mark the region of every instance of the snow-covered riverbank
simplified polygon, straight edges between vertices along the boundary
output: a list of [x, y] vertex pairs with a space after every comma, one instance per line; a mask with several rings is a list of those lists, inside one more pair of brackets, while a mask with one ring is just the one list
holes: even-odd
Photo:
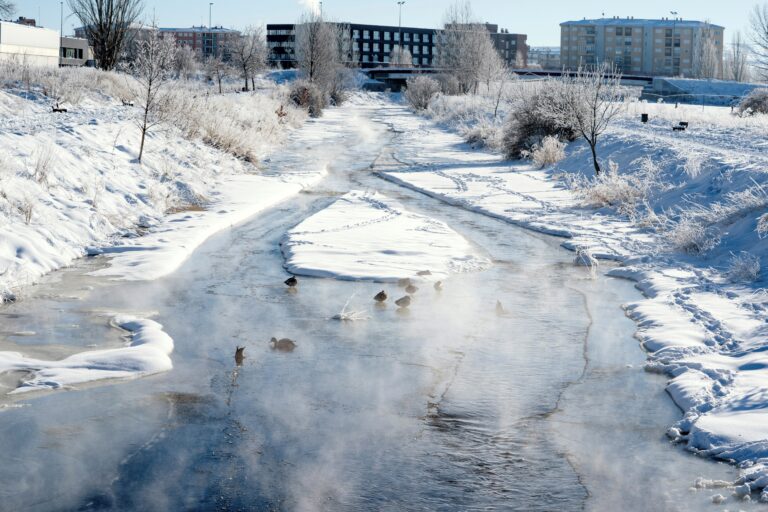
[[[649, 299], [626, 307], [629, 315], [639, 323], [638, 337], [650, 354], [647, 368], [670, 375], [669, 393], [684, 412], [684, 417], [668, 434], [689, 449], [741, 465], [745, 477], [734, 485], [738, 499], [768, 485], [768, 423], [764, 422], [768, 399], [768, 363], [763, 355], [768, 345], [768, 300], [759, 262], [768, 260], [768, 244], [759, 231], [768, 200], [768, 175], [763, 171], [768, 155], [762, 136], [763, 122], [730, 118], [727, 110], [713, 108], [703, 113], [690, 108], [676, 111], [671, 106], [637, 105], [630, 111], [651, 110], [652, 122], [646, 126], [630, 117], [621, 121], [602, 139], [601, 157], [616, 162], [623, 173], [636, 174], [650, 157], [658, 186], [646, 201], [655, 214], [669, 213], [676, 224], [667, 231], [654, 229], [609, 207], [598, 209], [586, 205], [560, 178], [591, 172], [586, 146], [579, 142], [572, 144], [563, 163], [541, 171], [527, 164], [507, 162], [489, 151], [473, 151], [452, 131], [409, 113], [405, 107], [392, 106], [385, 120], [398, 132], [396, 157], [407, 169], [384, 173], [383, 177], [454, 204], [538, 231], [565, 237], [564, 248], [585, 250], [598, 257], [616, 260], [623, 264], [610, 275], [632, 279]], [[693, 121], [688, 132], [674, 135], [668, 125], [674, 119]], [[685, 243], [706, 245], [706, 251], [684, 253]], [[760, 497], [768, 502], [768, 491]]]

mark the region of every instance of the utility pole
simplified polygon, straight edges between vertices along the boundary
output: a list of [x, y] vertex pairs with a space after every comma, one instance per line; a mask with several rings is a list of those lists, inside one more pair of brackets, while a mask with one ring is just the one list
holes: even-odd
[[63, 0], [61, 0], [60, 3], [60, 37], [63, 37]]

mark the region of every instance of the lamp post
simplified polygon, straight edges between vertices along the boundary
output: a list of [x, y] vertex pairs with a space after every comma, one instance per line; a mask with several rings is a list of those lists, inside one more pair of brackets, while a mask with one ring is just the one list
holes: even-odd
[[670, 14], [674, 16], [673, 21], [672, 47], [672, 63], [673, 75], [677, 75], [679, 72], [679, 65], [675, 67], [675, 52], [676, 30], [676, 24], [678, 13], [677, 11], [670, 11]]
[[403, 51], [402, 30], [402, 8], [405, 3], [405, 0], [401, 0], [397, 2], [399, 9], [399, 22], [398, 39], [398, 43], [399, 53], [398, 58], [401, 66], [403, 65], [402, 60]]
[[212, 7], [214, 4], [215, 3], [211, 2], [209, 4], [209, 29], [212, 28]]

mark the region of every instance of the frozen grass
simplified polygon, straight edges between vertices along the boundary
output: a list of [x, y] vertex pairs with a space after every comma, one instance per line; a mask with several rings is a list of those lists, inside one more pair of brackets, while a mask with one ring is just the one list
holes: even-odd
[[566, 155], [565, 150], [566, 144], [560, 141], [557, 137], [547, 136], [539, 144], [535, 145], [529, 156], [536, 167], [540, 169], [557, 163], [565, 159]]
[[746, 251], [743, 251], [737, 254], [732, 254], [729, 264], [727, 274], [730, 279], [735, 282], [745, 282], [749, 283], [757, 281], [760, 278], [761, 264], [760, 258]]

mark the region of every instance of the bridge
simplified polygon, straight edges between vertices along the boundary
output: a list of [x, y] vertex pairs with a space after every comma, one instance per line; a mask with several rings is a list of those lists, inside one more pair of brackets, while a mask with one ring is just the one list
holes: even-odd
[[[374, 80], [382, 83], [381, 90], [389, 89], [395, 92], [401, 91], [408, 79], [415, 75], [432, 75], [446, 72], [446, 68], [422, 67], [378, 67], [360, 70]], [[541, 80], [549, 78], [557, 78], [565, 76], [573, 77], [577, 75], [578, 71], [562, 70], [547, 70], [513, 69], [509, 70], [523, 80]], [[620, 75], [622, 84], [629, 86], [647, 86], [653, 84], [653, 77], [637, 75]], [[376, 87], [372, 85], [368, 88], [375, 89]], [[614, 77], [610, 73], [608, 77]]]

